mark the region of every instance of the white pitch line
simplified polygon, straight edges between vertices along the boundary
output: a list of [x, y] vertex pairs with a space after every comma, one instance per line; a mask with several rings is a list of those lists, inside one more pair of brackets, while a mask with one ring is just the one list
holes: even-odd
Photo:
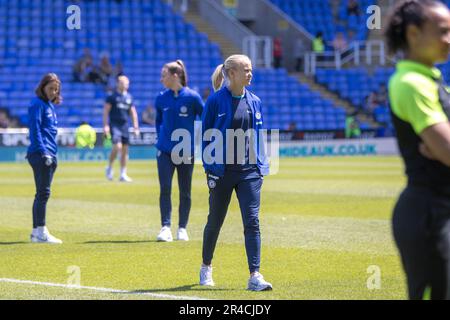
[[114, 289], [97, 287], [83, 286], [78, 286], [63, 284], [44, 282], [15, 279], [4, 278], [0, 278], [0, 282], [33, 285], [41, 286], [54, 287], [67, 288], [65, 289], [78, 290], [80, 289], [109, 293], [127, 294], [134, 295], [141, 295], [165, 299], [188, 300], [207, 300], [199, 297], [191, 296], [182, 296], [163, 294], [154, 293], [148, 292], [135, 292], [131, 291]]

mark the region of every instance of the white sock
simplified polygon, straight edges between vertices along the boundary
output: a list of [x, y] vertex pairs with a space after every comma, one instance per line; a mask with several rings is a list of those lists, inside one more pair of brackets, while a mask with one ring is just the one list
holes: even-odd
[[37, 231], [38, 235], [42, 235], [47, 232], [47, 230], [46, 226], [41, 226], [43, 227], [37, 227]]
[[127, 169], [125, 168], [121, 168], [121, 169], [120, 173], [121, 171], [121, 176], [126, 176], [127, 172]]
[[32, 234], [33, 236], [37, 236], [38, 234], [38, 228], [33, 228], [32, 230]]

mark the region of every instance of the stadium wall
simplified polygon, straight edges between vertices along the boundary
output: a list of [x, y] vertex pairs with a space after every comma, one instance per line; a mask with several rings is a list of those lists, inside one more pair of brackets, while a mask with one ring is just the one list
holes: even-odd
[[[322, 157], [345, 156], [364, 156], [399, 155], [395, 138], [370, 138], [368, 139], [345, 139], [323, 140], [283, 141], [279, 143], [279, 156], [292, 158], [299, 157]], [[111, 149], [98, 144], [94, 149], [77, 149], [73, 145], [69, 135], [65, 138], [59, 140], [58, 157], [59, 161], [69, 161], [73, 162], [86, 161], [107, 161]], [[25, 157], [27, 152], [28, 138], [26, 134], [4, 134], [0, 133], [0, 162], [21, 162], [26, 161]], [[131, 160], [145, 160], [156, 159], [157, 150], [154, 144], [154, 138], [143, 139], [141, 138], [132, 142], [129, 155]], [[199, 154], [195, 155], [198, 161], [200, 158]]]

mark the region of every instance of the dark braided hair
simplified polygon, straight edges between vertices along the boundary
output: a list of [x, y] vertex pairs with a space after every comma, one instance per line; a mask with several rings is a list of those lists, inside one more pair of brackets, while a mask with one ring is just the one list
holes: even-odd
[[384, 34], [388, 48], [389, 53], [395, 54], [399, 51], [403, 51], [408, 49], [408, 45], [406, 35], [407, 26], [412, 24], [420, 28], [429, 18], [427, 9], [431, 7], [441, 6], [445, 6], [442, 2], [431, 0], [406, 0], [397, 4], [390, 16], [385, 33]]

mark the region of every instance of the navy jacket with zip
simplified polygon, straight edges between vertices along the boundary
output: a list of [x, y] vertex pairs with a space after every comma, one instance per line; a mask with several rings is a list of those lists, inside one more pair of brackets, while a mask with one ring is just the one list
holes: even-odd
[[197, 116], [200, 117], [203, 111], [203, 102], [199, 94], [195, 91], [187, 87], [183, 87], [178, 93], [177, 97], [173, 96], [175, 91], [168, 89], [160, 93], [156, 99], [155, 103], [156, 113], [156, 119], [155, 123], [158, 139], [156, 146], [158, 150], [170, 154], [174, 146], [180, 142], [177, 141], [172, 141], [171, 138], [173, 132], [177, 129], [184, 129], [188, 130], [191, 136], [191, 154], [194, 155], [194, 123]]
[[[223, 87], [208, 98], [202, 116], [202, 130], [203, 138], [202, 149], [203, 165], [206, 173], [213, 174], [220, 177], [224, 176], [226, 164], [226, 130], [231, 129], [233, 116], [232, 111], [232, 94], [227, 87]], [[259, 131], [263, 129], [263, 122], [261, 101], [256, 95], [245, 89], [244, 98], [252, 110], [252, 127], [256, 132], [256, 138], [252, 147], [254, 152], [257, 156], [257, 167], [262, 175], [269, 175], [269, 166], [265, 148], [260, 140], [262, 136]], [[209, 129], [217, 129], [221, 132], [223, 139], [223, 158], [221, 163], [209, 163], [204, 154], [205, 148], [213, 141], [205, 141], [205, 132]]]

